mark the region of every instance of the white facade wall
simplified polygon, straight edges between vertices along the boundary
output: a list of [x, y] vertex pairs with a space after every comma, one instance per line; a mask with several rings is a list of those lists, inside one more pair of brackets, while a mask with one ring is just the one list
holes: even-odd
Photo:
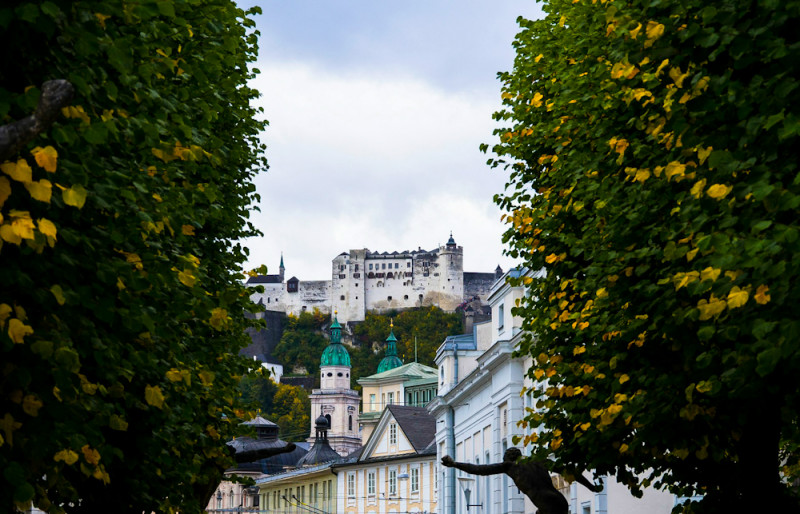
[[261, 301], [267, 310], [289, 313], [298, 315], [304, 310], [311, 311], [315, 308], [327, 314], [337, 311], [340, 322], [365, 320], [366, 311], [374, 311], [379, 313], [425, 306], [436, 306], [447, 311], [453, 311], [464, 299], [463, 247], [442, 245], [437, 250], [387, 254], [369, 253], [368, 249], [354, 249], [336, 256], [331, 263], [331, 281], [299, 281], [297, 292], [287, 292], [287, 282], [280, 283], [258, 284], [264, 287], [264, 293], [254, 293], [251, 298], [257, 303]]

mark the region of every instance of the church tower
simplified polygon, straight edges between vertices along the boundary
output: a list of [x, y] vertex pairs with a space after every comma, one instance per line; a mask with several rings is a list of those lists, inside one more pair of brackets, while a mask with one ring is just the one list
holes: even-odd
[[283, 255], [281, 252], [281, 258], [279, 267], [279, 271], [280, 283], [284, 282], [285, 273], [285, 269], [283, 257]]
[[[341, 328], [335, 312], [331, 326], [330, 343], [323, 352], [320, 363], [320, 389], [314, 389], [310, 396], [311, 406], [311, 420], [315, 420], [320, 416], [326, 417], [329, 423], [328, 440], [331, 447], [341, 455], [347, 455], [361, 446], [358, 423], [360, 395], [350, 387], [351, 380], [350, 376], [351, 368], [350, 356], [346, 348], [341, 342]], [[314, 438], [309, 438], [309, 442], [313, 442]], [[312, 433], [316, 427], [312, 425]]]
[[384, 357], [379, 364], [377, 371], [378, 374], [401, 366], [403, 365], [402, 361], [398, 358], [396, 344], [397, 340], [393, 332], [393, 321], [390, 321], [390, 334], [386, 340], [387, 345]]

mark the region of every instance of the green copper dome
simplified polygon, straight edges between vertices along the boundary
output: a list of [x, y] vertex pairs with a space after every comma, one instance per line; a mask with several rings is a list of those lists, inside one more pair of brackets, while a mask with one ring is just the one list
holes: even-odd
[[341, 327], [335, 314], [333, 323], [331, 325], [331, 332], [330, 343], [323, 352], [321, 359], [320, 366], [344, 366], [351, 367], [351, 363], [349, 353], [341, 342]]
[[390, 330], [390, 334], [386, 341], [387, 345], [385, 356], [381, 361], [376, 372], [381, 373], [401, 366], [403, 365], [402, 361], [398, 358], [396, 344], [397, 340], [393, 333], [393, 323]]

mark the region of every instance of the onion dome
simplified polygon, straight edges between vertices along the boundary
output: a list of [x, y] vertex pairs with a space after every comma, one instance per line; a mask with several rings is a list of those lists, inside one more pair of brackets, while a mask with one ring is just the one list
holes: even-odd
[[341, 327], [335, 313], [333, 322], [331, 325], [331, 332], [330, 343], [323, 352], [321, 359], [320, 366], [342, 366], [351, 367], [351, 363], [349, 353], [343, 344], [341, 344]]
[[385, 356], [381, 361], [376, 372], [381, 373], [401, 366], [403, 365], [402, 361], [398, 358], [396, 344], [397, 340], [393, 332], [393, 322], [390, 322], [390, 334], [386, 341], [387, 345]]
[[455, 243], [453, 236], [451, 231], [449, 239], [446, 245], [449, 247], [455, 247], [456, 245], [456, 241]]
[[324, 415], [320, 415], [315, 422], [316, 435], [314, 445], [306, 455], [297, 462], [297, 467], [310, 466], [327, 462], [340, 458], [339, 454], [330, 447], [327, 436], [327, 432], [329, 428], [329, 421]]

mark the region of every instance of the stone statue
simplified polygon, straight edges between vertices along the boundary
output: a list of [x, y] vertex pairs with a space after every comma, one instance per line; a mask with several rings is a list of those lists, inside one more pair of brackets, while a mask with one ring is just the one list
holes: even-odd
[[[498, 474], [505, 474], [509, 476], [520, 490], [531, 500], [538, 510], [538, 514], [568, 514], [568, 501], [554, 486], [549, 471], [543, 464], [533, 461], [517, 463], [522, 454], [518, 448], [513, 447], [506, 450], [502, 463], [481, 465], [456, 462], [450, 457], [445, 455], [441, 461], [444, 466], [456, 468], [471, 474], [484, 476]], [[576, 474], [576, 481], [595, 492], [602, 490], [602, 486], [594, 485], [580, 474]]]

